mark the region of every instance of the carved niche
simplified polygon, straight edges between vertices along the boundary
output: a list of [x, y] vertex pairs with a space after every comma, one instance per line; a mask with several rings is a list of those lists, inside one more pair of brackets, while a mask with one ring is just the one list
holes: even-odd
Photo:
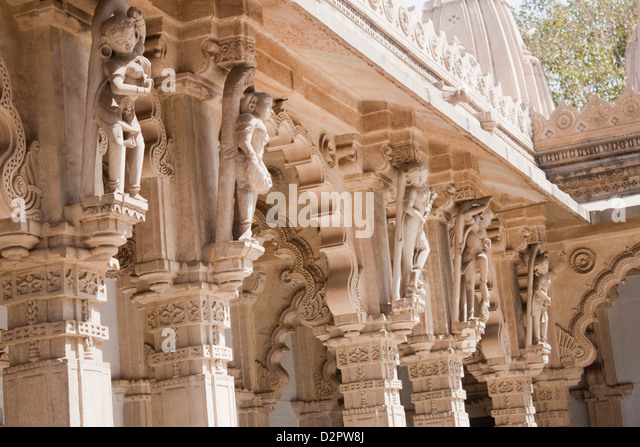
[[145, 149], [145, 143], [141, 125], [138, 119], [135, 106], [138, 98], [152, 95], [153, 87], [150, 61], [143, 55], [146, 35], [146, 24], [141, 12], [135, 7], [128, 8], [125, 1], [118, 0], [109, 2], [101, 1], [96, 8], [92, 25], [92, 45], [89, 64], [87, 99], [87, 114], [85, 120], [81, 181], [81, 194], [82, 198], [117, 192], [129, 194], [132, 198], [141, 199], [139, 195]]

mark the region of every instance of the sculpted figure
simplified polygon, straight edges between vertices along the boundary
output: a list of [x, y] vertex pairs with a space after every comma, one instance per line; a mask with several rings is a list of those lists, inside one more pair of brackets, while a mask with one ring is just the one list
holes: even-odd
[[90, 151], [99, 153], [83, 154], [83, 188], [86, 195], [99, 195], [102, 189], [102, 157], [106, 152], [108, 168], [104, 188], [107, 193], [115, 192], [128, 193], [131, 197], [142, 199], [139, 195], [145, 145], [140, 126], [135, 113], [135, 102], [139, 96], [151, 94], [153, 83], [151, 76], [151, 66], [149, 60], [143, 56], [146, 27], [142, 13], [132, 6], [125, 14], [117, 11], [111, 16], [107, 10], [104, 14], [110, 16], [101, 24], [99, 37], [100, 41], [98, 50], [103, 62], [101, 73], [91, 72], [91, 68], [97, 71], [97, 66], [92, 63], [89, 75], [90, 83], [95, 82], [97, 89], [88, 93], [93, 99], [91, 121], [97, 124], [100, 130], [87, 132], [85, 138], [92, 140], [102, 133], [102, 141], [99, 148], [97, 143], [85, 142], [85, 152]]
[[104, 65], [105, 82], [101, 89], [98, 105], [98, 118], [100, 126], [107, 136], [108, 171], [107, 192], [126, 192], [135, 198], [139, 198], [140, 185], [145, 145], [140, 126], [135, 113], [135, 102], [138, 96], [150, 94], [153, 86], [150, 70], [150, 62], [143, 56], [145, 33], [145, 23], [140, 11], [132, 7], [127, 11], [127, 16], [115, 15], [106, 21], [103, 27], [103, 44], [100, 48], [101, 55], [105, 58]]
[[264, 149], [270, 139], [264, 121], [270, 116], [272, 109], [272, 97], [265, 93], [246, 93], [241, 102], [240, 115], [237, 122], [237, 140], [239, 149], [235, 155], [236, 159], [235, 167], [236, 175], [237, 225], [239, 225], [239, 240], [251, 239], [251, 229], [258, 195], [267, 193], [272, 185], [271, 177], [263, 161]]
[[429, 254], [430, 250], [424, 227], [436, 194], [425, 185], [428, 179], [428, 169], [420, 163], [416, 162], [410, 165], [402, 175], [400, 186], [398, 190], [398, 203], [402, 204], [398, 215], [396, 228], [394, 257], [393, 286], [394, 300], [405, 298], [417, 294], [419, 290], [419, 279]]
[[[455, 249], [454, 258], [456, 271], [454, 278], [455, 283], [454, 300], [454, 311], [458, 322], [464, 322], [476, 317], [475, 294], [476, 285], [479, 286], [481, 302], [479, 312], [481, 322], [486, 322], [488, 318], [488, 309], [490, 296], [489, 289], [490, 258], [491, 242], [487, 235], [487, 229], [490, 225], [494, 216], [489, 207], [491, 197], [465, 201], [458, 204], [458, 211], [455, 222]], [[479, 284], [476, 284], [476, 276], [479, 276]]]
[[549, 295], [549, 291], [551, 283], [550, 274], [548, 252], [541, 253], [537, 249], [534, 262], [529, 264], [529, 276], [530, 280], [529, 293], [529, 307], [531, 334], [529, 337], [530, 344], [535, 344], [546, 343], [547, 338], [548, 320], [548, 309], [551, 304], [551, 299]]

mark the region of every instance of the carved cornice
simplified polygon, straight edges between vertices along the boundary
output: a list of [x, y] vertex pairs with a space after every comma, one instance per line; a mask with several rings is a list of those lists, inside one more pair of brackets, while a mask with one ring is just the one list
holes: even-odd
[[619, 99], [612, 105], [602, 99], [597, 95], [593, 95], [588, 103], [579, 111], [565, 102], [561, 102], [547, 121], [538, 113], [532, 112], [532, 120], [534, 132], [534, 141], [540, 149], [562, 146], [571, 141], [586, 141], [590, 139], [594, 139], [594, 135], [602, 135], [611, 130], [612, 136], [622, 134], [622, 130], [630, 126], [636, 128], [640, 121], [640, 94], [635, 92], [631, 88], [627, 88]]
[[637, 130], [640, 123], [640, 95], [628, 87], [619, 100], [613, 106], [595, 95], [586, 106], [580, 111], [562, 102], [547, 121], [534, 113], [534, 139], [537, 151], [536, 160], [550, 180], [575, 199], [602, 198], [617, 194], [637, 192], [640, 186], [640, 164], [637, 160], [640, 153], [640, 135]]
[[489, 113], [501, 128], [524, 142], [530, 141], [530, 116], [519, 100], [505, 96], [500, 86], [490, 73], [484, 73], [474, 56], [457, 43], [449, 43], [447, 36], [443, 33], [436, 33], [432, 21], [422, 22], [419, 10], [408, 11], [402, 3], [389, 0], [372, 0], [366, 1], [344, 0], [326, 0], [330, 5], [348, 18], [372, 38], [410, 66], [415, 71], [433, 84], [442, 86], [445, 96], [450, 91], [444, 87], [451, 86], [457, 89], [464, 89], [469, 100], [467, 105], [473, 114], [484, 118]]

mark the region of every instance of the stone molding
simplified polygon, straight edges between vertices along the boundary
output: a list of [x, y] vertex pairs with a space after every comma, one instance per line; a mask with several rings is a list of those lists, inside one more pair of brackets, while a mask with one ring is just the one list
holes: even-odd
[[522, 105], [520, 100], [505, 96], [500, 85], [495, 80], [492, 74], [483, 72], [475, 57], [456, 42], [450, 43], [445, 33], [436, 33], [432, 21], [422, 22], [419, 11], [414, 10], [410, 12], [401, 4], [392, 0], [376, 1], [341, 0], [327, 0], [326, 2], [358, 26], [375, 41], [390, 51], [414, 70], [433, 84], [442, 86], [445, 97], [451, 89], [464, 91], [469, 98], [468, 105], [471, 113], [478, 119], [485, 119], [488, 113], [496, 124], [492, 125], [491, 130], [497, 126], [525, 143], [531, 142], [529, 112]]
[[[584, 141], [593, 139], [596, 134], [600, 140], [604, 131], [615, 131], [614, 135], [626, 134], [625, 129], [630, 126], [632, 128], [640, 123], [640, 93], [636, 93], [632, 88], [627, 87], [620, 98], [613, 105], [596, 95], [592, 95], [588, 103], [579, 111], [564, 101], [560, 103], [548, 119], [532, 111], [532, 118], [534, 141], [543, 151], [553, 147], [561, 147], [573, 141]], [[571, 156], [570, 149], [564, 149], [563, 152]], [[541, 161], [550, 160], [543, 157]]]

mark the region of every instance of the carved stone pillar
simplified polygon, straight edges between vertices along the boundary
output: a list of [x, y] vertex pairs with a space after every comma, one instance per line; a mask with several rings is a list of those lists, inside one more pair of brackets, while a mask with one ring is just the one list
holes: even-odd
[[264, 251], [260, 246], [247, 242], [228, 242], [215, 245], [209, 257], [215, 261], [210, 265], [198, 264], [179, 272], [172, 286], [164, 290], [143, 292], [135, 295], [134, 300], [145, 307], [147, 330], [153, 337], [155, 351], [150, 357], [150, 365], [154, 368], [156, 380], [151, 387], [151, 394], [154, 426], [237, 426], [234, 379], [227, 371], [227, 363], [232, 360], [232, 349], [226, 346], [224, 330], [230, 327], [229, 302], [235, 298], [244, 278], [251, 274], [254, 262]]
[[633, 384], [616, 385], [612, 386], [604, 384], [597, 384], [595, 385], [590, 385], [587, 390], [577, 390], [574, 395], [578, 399], [584, 401], [587, 405], [589, 416], [589, 422], [591, 427], [622, 427], [623, 423], [622, 410], [620, 401], [629, 396], [633, 391]]
[[250, 391], [244, 390], [236, 390], [236, 394], [238, 414], [238, 427], [269, 427], [269, 414], [274, 408], [274, 403], [264, 403], [261, 397]]
[[533, 397], [536, 410], [535, 418], [536, 422], [539, 427], [569, 427], [571, 422], [571, 413], [569, 408], [570, 400], [570, 395], [569, 388], [577, 384], [580, 380], [580, 371], [561, 369], [563, 370], [545, 370], [541, 375], [534, 379], [533, 387], [534, 391]]
[[115, 265], [112, 257], [131, 234], [132, 226], [144, 218], [146, 204], [123, 195], [114, 194], [89, 199], [82, 205], [70, 207], [66, 210], [70, 223], [47, 235], [42, 247], [31, 250], [28, 258], [2, 258], [0, 279], [1, 304], [8, 308], [8, 329], [2, 333], [1, 343], [10, 348], [10, 366], [4, 372], [4, 392], [6, 405], [6, 421], [8, 426], [109, 426], [113, 424], [110, 368], [103, 360], [101, 345], [109, 336], [109, 330], [100, 323], [100, 306], [106, 299], [105, 276]]
[[413, 419], [415, 427], [469, 427], [469, 419], [464, 406], [466, 394], [462, 388], [463, 366], [463, 356], [461, 352], [442, 351], [431, 354], [425, 358], [405, 359], [403, 363], [407, 365], [414, 392], [411, 397], [411, 401], [415, 406], [415, 415]]
[[113, 391], [117, 399], [123, 403], [123, 416], [124, 426], [131, 427], [152, 427], [151, 397], [151, 386], [149, 380], [118, 380], [112, 382]]
[[344, 397], [344, 408], [343, 415], [345, 427], [401, 427], [406, 425], [404, 408], [400, 403], [399, 392], [402, 386], [397, 374], [397, 366], [399, 362], [398, 344], [402, 341], [391, 333], [379, 333], [363, 334], [352, 337], [343, 337], [327, 340], [328, 347], [336, 352], [337, 365], [342, 374], [342, 383], [340, 390]]
[[434, 250], [427, 262], [426, 281], [429, 291], [426, 297], [426, 311], [420, 323], [416, 325], [408, 338], [407, 347], [401, 360], [407, 367], [414, 392], [410, 398], [415, 407], [414, 427], [469, 427], [469, 418], [465, 408], [466, 392], [462, 389], [463, 367], [463, 360], [475, 352], [478, 343], [485, 329], [485, 324], [475, 318], [465, 322], [452, 322], [450, 313], [453, 287], [453, 275], [451, 259], [448, 255], [442, 256], [451, 252], [448, 225], [450, 217], [438, 209], [427, 219], [429, 243]]
[[326, 400], [310, 401], [296, 401], [292, 402], [293, 409], [298, 419], [300, 427], [337, 427], [342, 425], [342, 417], [337, 400], [327, 399]]
[[495, 421], [496, 427], [533, 427], [537, 426], [534, 418], [535, 412], [535, 408], [533, 402], [533, 392], [532, 379], [528, 375], [514, 373], [507, 376], [497, 375], [491, 378], [487, 378], [488, 393], [492, 400], [493, 407], [491, 414]]

